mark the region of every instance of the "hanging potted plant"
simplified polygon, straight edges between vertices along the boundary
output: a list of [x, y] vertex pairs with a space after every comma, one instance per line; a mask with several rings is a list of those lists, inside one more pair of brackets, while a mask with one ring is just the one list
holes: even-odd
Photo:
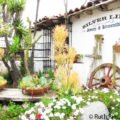
[[117, 44], [113, 45], [113, 50], [118, 53], [120, 53], [120, 44]]
[[80, 63], [83, 58], [83, 55], [79, 54], [76, 54], [74, 59], [74, 63]]

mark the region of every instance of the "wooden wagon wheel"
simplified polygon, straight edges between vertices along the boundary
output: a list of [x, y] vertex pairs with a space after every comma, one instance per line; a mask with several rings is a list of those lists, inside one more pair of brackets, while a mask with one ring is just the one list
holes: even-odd
[[88, 84], [88, 86], [90, 89], [95, 88], [103, 88], [105, 87], [111, 89], [115, 88], [116, 89], [120, 89], [120, 69], [119, 67], [114, 65], [110, 63], [104, 63], [106, 64], [102, 64], [99, 66], [91, 73], [90, 78]]

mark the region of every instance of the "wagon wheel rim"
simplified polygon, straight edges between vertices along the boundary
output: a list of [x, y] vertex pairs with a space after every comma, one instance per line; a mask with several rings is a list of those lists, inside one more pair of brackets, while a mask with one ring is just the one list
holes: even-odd
[[[120, 68], [117, 66], [110, 63], [106, 63], [104, 64], [103, 64], [99, 66], [91, 73], [90, 78], [88, 84], [88, 86], [90, 89], [95, 88], [99, 88], [106, 87], [110, 89], [116, 88], [114, 89], [120, 89]], [[100, 76], [96, 76], [98, 72], [101, 74]]]

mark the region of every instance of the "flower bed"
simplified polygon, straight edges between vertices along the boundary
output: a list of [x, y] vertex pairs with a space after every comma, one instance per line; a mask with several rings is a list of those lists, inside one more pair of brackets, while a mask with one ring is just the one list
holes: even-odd
[[119, 120], [120, 114], [120, 98], [117, 91], [110, 91], [107, 89], [105, 89], [101, 91], [99, 90], [91, 91], [85, 90], [81, 92], [79, 96], [71, 96], [67, 94], [63, 95], [65, 96], [60, 96], [56, 98], [51, 99], [45, 98], [42, 101], [34, 104], [36, 105], [29, 110], [24, 113], [25, 114], [20, 115], [20, 120], [56, 120], [80, 120], [81, 115], [84, 113], [83, 107], [90, 104], [92, 102], [96, 101], [100, 101], [104, 103], [107, 107], [110, 113], [110, 118], [115, 120]]
[[58, 97], [52, 99], [48, 98], [43, 98], [41, 101], [34, 104], [25, 102], [25, 103], [21, 105], [10, 102], [10, 104], [6, 105], [0, 105], [0, 111], [1, 117], [0, 115], [0, 120], [80, 120], [81, 115], [84, 113], [83, 107], [90, 104], [92, 102], [96, 101], [100, 101], [104, 103], [107, 107], [109, 111], [110, 115], [111, 118], [115, 120], [120, 120], [120, 97], [117, 91], [111, 90], [113, 91], [109, 91], [108, 89], [89, 91], [91, 90], [84, 89], [86, 90], [81, 91], [79, 95], [76, 96], [65, 93], [64, 95], [58, 95]]
[[57, 96], [57, 97], [49, 99], [51, 98], [42, 97], [41, 102], [39, 102], [35, 103], [34, 105], [30, 103], [25, 103], [22, 105], [17, 104], [13, 103], [7, 105], [9, 106], [5, 106], [1, 105], [0, 110], [0, 115], [1, 113], [0, 120], [80, 120], [80, 118], [84, 112], [83, 108], [91, 103], [95, 101], [100, 101], [104, 103], [107, 107], [109, 111], [110, 115], [110, 118], [116, 120], [120, 120], [120, 97], [117, 91], [114, 90], [110, 91], [108, 89], [98, 90], [91, 91], [91, 90], [86, 89], [82, 91], [77, 96], [68, 94], [69, 93], [62, 94]]

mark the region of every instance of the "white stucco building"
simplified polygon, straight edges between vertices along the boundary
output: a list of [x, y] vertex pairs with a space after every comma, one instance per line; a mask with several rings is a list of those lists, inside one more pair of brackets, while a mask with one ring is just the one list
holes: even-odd
[[[78, 53], [82, 53], [84, 55], [93, 53], [93, 48], [95, 45], [95, 40], [94, 36], [97, 34], [102, 34], [104, 38], [104, 40], [102, 50], [102, 60], [100, 64], [107, 63], [113, 63], [113, 46], [115, 43], [120, 41], [120, 33], [119, 35], [120, 27], [120, 1], [118, 0], [113, 0], [115, 1], [110, 0], [106, 1], [96, 4], [96, 8], [95, 6], [89, 7], [82, 11], [74, 12], [72, 16], [72, 13], [70, 16], [72, 23], [72, 46], [76, 49]], [[84, 84], [85, 82], [88, 79], [91, 73], [91, 67], [90, 67], [92, 60], [92, 58], [90, 58], [84, 57], [83, 64], [76, 64], [74, 65], [74, 69], [79, 72], [81, 78]], [[117, 65], [120, 67], [120, 63], [119, 61]]]
[[[113, 45], [117, 42], [119, 41], [120, 37], [119, 30], [120, 32], [120, 1], [118, 0], [96, 0], [93, 2], [87, 2], [89, 3], [85, 6], [80, 7], [82, 8], [77, 8], [74, 10], [70, 10], [68, 14], [70, 29], [71, 27], [70, 34], [70, 45], [75, 48], [78, 54], [83, 54], [83, 56], [90, 55], [94, 54], [93, 53], [93, 48], [95, 45], [95, 35], [98, 34], [102, 34], [104, 38], [104, 40], [102, 48], [102, 59], [100, 63], [100, 64], [105, 63], [113, 63]], [[78, 72], [79, 72], [80, 78], [83, 84], [86, 84], [92, 71], [94, 68], [91, 71], [91, 67], [92, 60], [93, 58], [84, 57], [83, 62], [82, 64], [78, 63], [75, 63], [73, 69]], [[59, 15], [49, 18], [50, 17], [45, 17], [37, 22], [38, 31], [40, 30], [45, 31], [47, 32], [52, 30], [56, 24], [60, 24], [64, 23], [64, 16]], [[50, 38], [51, 34], [51, 33], [43, 40], [45, 40], [49, 38], [51, 42], [50, 44], [52, 45], [52, 37]], [[35, 63], [37, 64], [37, 68], [39, 66], [39, 63]], [[118, 66], [120, 66], [120, 64], [118, 61]], [[50, 45], [50, 47], [52, 51], [52, 46], [51, 47]], [[57, 22], [54, 20], [58, 20]], [[34, 69], [38, 70], [38, 68]], [[51, 56], [52, 58], [52, 53]]]
[[[85, 6], [78, 5], [74, 10], [70, 10], [68, 13], [69, 33], [69, 42], [70, 46], [74, 47], [76, 50], [78, 54], [83, 54], [83, 56], [90, 55], [94, 54], [93, 53], [93, 49], [95, 45], [95, 35], [98, 34], [102, 34], [104, 38], [104, 40], [102, 48], [102, 59], [100, 63], [100, 64], [107, 63], [112, 63], [113, 61], [113, 46], [120, 38], [120, 0], [92, 0], [92, 2], [88, 2]], [[56, 13], [56, 16], [50, 17], [44, 17], [36, 22], [37, 30], [37, 36], [41, 34], [43, 35], [43, 36], [40, 41], [36, 44], [35, 57], [34, 55], [35, 67], [35, 71], [42, 71], [42, 70], [54, 67], [53, 52], [53, 46], [52, 31], [55, 26], [56, 25], [65, 23], [65, 19], [64, 15], [57, 15]], [[73, 69], [78, 72], [82, 83], [86, 85], [89, 78], [91, 73], [94, 68], [91, 69], [91, 65], [93, 58], [84, 57], [82, 63], [75, 63]], [[26, 9], [23, 15], [24, 20], [25, 18], [27, 13]], [[31, 14], [35, 14], [35, 7], [34, 9]], [[120, 64], [118, 61], [118, 65], [120, 68]], [[31, 19], [34, 20], [34, 18]]]

